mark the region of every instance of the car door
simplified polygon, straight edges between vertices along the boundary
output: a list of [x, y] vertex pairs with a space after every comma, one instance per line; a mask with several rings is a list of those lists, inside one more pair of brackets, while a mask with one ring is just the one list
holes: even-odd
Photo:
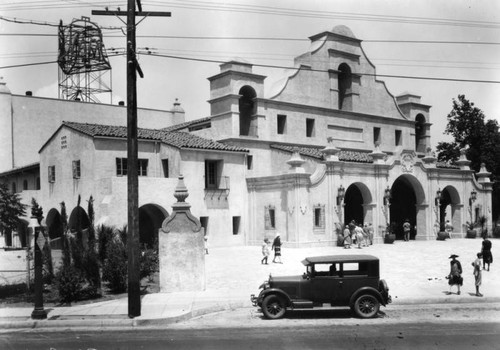
[[336, 271], [331, 271], [332, 264], [316, 264], [314, 273], [311, 279], [311, 293], [312, 291], [313, 302], [326, 303], [334, 303], [337, 294], [337, 290], [339, 290], [340, 286], [341, 279]]

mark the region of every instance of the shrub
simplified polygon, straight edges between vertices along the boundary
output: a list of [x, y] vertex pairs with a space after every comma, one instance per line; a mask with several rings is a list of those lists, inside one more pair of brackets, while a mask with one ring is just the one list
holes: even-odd
[[157, 250], [148, 248], [144, 246], [141, 250], [140, 261], [140, 279], [148, 277], [150, 278], [149, 282], [153, 282], [151, 279], [154, 273], [159, 271], [159, 258]]
[[83, 284], [83, 280], [78, 270], [72, 266], [68, 266], [63, 269], [59, 270], [55, 277], [56, 282], [59, 295], [60, 302], [66, 304], [70, 304], [71, 302], [79, 300], [83, 289], [82, 284]]
[[108, 286], [112, 292], [117, 293], [125, 292], [127, 289], [127, 272], [128, 267], [127, 260], [127, 254], [125, 245], [119, 239], [115, 239], [108, 243], [107, 251], [106, 253], [107, 257], [104, 263], [103, 270], [103, 280], [108, 282]]
[[98, 257], [101, 264], [103, 264], [106, 259], [107, 247], [109, 243], [113, 240], [114, 235], [114, 231], [113, 227], [108, 226], [104, 225], [101, 225], [97, 227], [96, 233], [97, 237], [98, 253]]

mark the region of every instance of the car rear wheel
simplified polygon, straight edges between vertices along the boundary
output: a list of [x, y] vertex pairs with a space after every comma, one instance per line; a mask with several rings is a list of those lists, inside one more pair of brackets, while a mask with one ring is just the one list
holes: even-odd
[[361, 318], [371, 318], [375, 316], [378, 312], [380, 308], [380, 304], [376, 297], [372, 295], [368, 294], [364, 294], [357, 298], [354, 304], [354, 311], [357, 316]]
[[274, 295], [269, 295], [264, 298], [262, 304], [262, 311], [266, 318], [273, 319], [278, 319], [284, 316], [286, 309], [285, 303], [282, 297], [272, 294]]

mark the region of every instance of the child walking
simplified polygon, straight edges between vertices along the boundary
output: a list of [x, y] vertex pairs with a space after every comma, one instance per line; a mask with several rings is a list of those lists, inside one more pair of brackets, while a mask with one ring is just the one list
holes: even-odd
[[269, 241], [267, 237], [266, 239], [265, 237], [264, 242], [262, 245], [262, 249], [263, 259], [261, 260], [261, 264], [268, 264], [268, 258], [270, 254]]

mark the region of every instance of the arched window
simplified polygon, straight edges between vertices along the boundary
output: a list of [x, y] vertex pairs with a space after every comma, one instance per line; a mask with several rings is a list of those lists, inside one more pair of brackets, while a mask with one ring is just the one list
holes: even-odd
[[240, 97], [239, 102], [239, 111], [240, 115], [239, 119], [240, 125], [240, 135], [247, 136], [256, 136], [257, 134], [256, 126], [253, 117], [256, 112], [256, 105], [255, 101], [256, 93], [252, 87], [248, 86], [243, 86], [239, 92]]
[[425, 144], [425, 118], [422, 114], [418, 114], [416, 117], [415, 122], [415, 150], [418, 152], [425, 152], [426, 145]]
[[351, 91], [352, 85], [352, 73], [350, 68], [347, 64], [343, 63], [338, 68], [339, 72], [338, 79], [338, 90], [339, 94], [338, 98], [339, 102], [339, 110], [350, 110], [352, 107], [352, 103], [351, 98], [349, 95]]

